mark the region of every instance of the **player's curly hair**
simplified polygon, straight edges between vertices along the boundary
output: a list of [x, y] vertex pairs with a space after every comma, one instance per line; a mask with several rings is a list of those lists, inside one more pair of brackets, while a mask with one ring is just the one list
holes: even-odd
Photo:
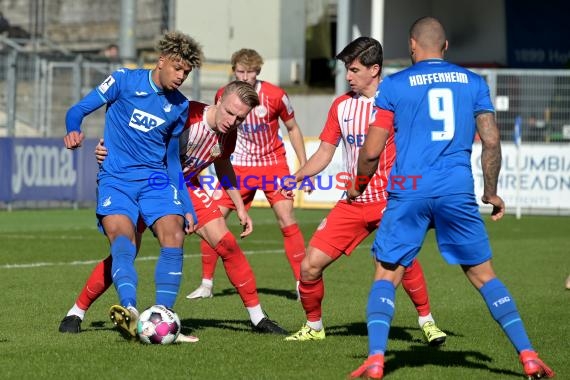
[[172, 31], [167, 33], [157, 42], [157, 49], [161, 55], [168, 57], [182, 60], [189, 64], [193, 68], [200, 68], [204, 59], [202, 47], [197, 41], [188, 35], [178, 31]]
[[233, 93], [237, 94], [240, 100], [245, 104], [252, 108], [257, 107], [260, 103], [258, 95], [254, 87], [250, 84], [244, 81], [234, 80], [225, 86], [224, 90], [221, 96], [223, 98]]
[[233, 53], [231, 57], [231, 62], [232, 70], [236, 71], [235, 70], [237, 64], [245, 65], [246, 68], [255, 70], [259, 73], [264, 62], [263, 59], [258, 52], [252, 49], [243, 48]]

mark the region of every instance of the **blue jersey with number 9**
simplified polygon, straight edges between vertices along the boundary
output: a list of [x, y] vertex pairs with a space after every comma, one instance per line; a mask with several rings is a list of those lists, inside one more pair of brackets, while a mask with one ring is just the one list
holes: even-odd
[[461, 67], [439, 59], [421, 61], [406, 69], [387, 77], [381, 82], [375, 102], [378, 107], [394, 113], [394, 124], [396, 151], [396, 160], [391, 172], [389, 188], [390, 197], [407, 198], [422, 198], [465, 193], [474, 194], [470, 159], [476, 128], [475, 117], [482, 112], [495, 112], [489, 96], [489, 88], [482, 77]]

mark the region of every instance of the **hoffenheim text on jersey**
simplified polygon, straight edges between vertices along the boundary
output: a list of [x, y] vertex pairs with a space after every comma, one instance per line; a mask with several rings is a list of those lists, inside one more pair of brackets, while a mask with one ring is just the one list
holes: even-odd
[[439, 73], [433, 73], [421, 74], [413, 75], [409, 76], [410, 86], [427, 85], [433, 83], [469, 83], [468, 77], [465, 73], [457, 72], [443, 72]]

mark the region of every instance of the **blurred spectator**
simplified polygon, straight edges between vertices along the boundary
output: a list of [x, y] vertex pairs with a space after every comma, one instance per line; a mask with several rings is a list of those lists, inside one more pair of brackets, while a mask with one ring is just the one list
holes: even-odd
[[22, 39], [27, 39], [30, 37], [30, 33], [25, 30], [21, 27], [16, 25], [11, 25], [7, 18], [3, 14], [0, 10], [0, 34], [5, 34], [5, 36], [9, 38]]
[[118, 45], [113, 43], [108, 45], [107, 46], [103, 51], [103, 55], [109, 60], [115, 62], [120, 60], [119, 49]]
[[3, 33], [9, 31], [10, 27], [10, 23], [9, 22], [4, 16], [2, 12], [0, 12], [0, 33]]

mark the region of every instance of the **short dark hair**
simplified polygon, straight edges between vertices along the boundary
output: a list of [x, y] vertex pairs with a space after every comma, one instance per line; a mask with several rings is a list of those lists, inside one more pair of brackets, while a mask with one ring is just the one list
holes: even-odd
[[444, 26], [437, 18], [430, 16], [426, 16], [418, 19], [414, 22], [410, 28], [409, 35], [410, 38], [414, 38], [424, 49], [438, 50], [445, 49], [446, 45], [446, 34]]
[[370, 67], [377, 64], [382, 68], [383, 60], [383, 50], [380, 42], [370, 37], [359, 37], [347, 45], [340, 53], [336, 55], [336, 59], [341, 60], [346, 65], [350, 64], [357, 58], [361, 64], [367, 67]]

